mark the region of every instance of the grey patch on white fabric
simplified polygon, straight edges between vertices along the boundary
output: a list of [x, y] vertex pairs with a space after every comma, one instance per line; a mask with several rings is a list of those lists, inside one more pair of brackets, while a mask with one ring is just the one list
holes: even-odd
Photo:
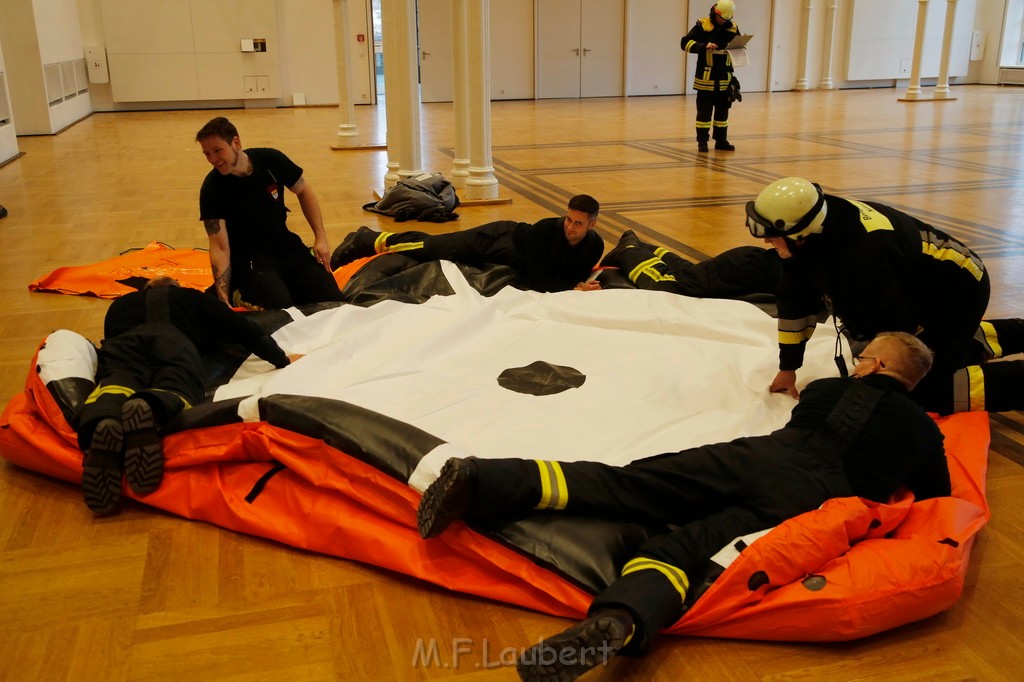
[[499, 385], [506, 389], [520, 393], [539, 396], [557, 394], [573, 388], [579, 388], [586, 380], [586, 376], [580, 371], [570, 367], [555, 365], [542, 361], [536, 361], [526, 366], [507, 369], [501, 372], [497, 380]]

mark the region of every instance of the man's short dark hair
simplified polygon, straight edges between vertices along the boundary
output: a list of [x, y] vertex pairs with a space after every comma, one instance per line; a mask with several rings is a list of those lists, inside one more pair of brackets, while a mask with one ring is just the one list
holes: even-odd
[[572, 197], [568, 203], [568, 209], [579, 211], [586, 213], [591, 221], [595, 220], [598, 217], [600, 206], [596, 199], [588, 195], [583, 194]]
[[226, 118], [221, 116], [213, 118], [200, 129], [196, 136], [196, 141], [199, 142], [207, 138], [216, 136], [226, 142], [231, 143], [238, 134], [237, 128]]

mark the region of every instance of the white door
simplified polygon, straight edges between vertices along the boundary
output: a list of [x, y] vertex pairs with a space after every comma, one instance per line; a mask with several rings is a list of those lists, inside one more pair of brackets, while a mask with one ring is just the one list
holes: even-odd
[[582, 0], [580, 41], [581, 53], [580, 97], [598, 97], [619, 96], [623, 95], [623, 47], [624, 35], [623, 0]]
[[420, 93], [422, 102], [449, 102], [453, 100], [453, 81], [451, 0], [418, 0], [418, 22]]
[[537, 3], [537, 98], [568, 98], [614, 96], [622, 95], [623, 73], [623, 0], [545, 0]]
[[537, 59], [538, 65], [537, 98], [580, 98], [581, 49], [579, 40], [581, 27], [581, 0], [546, 0], [537, 3]]

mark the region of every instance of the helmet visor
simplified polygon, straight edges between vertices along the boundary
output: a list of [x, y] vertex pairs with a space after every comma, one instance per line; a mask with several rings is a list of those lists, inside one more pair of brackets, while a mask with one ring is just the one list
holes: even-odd
[[754, 207], [755, 201], [748, 201], [745, 208], [746, 212], [746, 224], [749, 231], [752, 236], [760, 239], [764, 238], [785, 237], [785, 232], [777, 227], [770, 221], [758, 214]]

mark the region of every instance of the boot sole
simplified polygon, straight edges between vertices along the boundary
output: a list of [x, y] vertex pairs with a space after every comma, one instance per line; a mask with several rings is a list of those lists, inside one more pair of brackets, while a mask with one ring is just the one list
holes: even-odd
[[162, 479], [164, 462], [161, 438], [156, 428], [155, 419], [151, 408], [143, 399], [128, 400], [124, 405], [122, 415], [122, 422], [124, 426], [125, 454], [125, 474], [130, 488], [134, 493], [142, 495], [149, 494], [158, 488]]
[[417, 525], [420, 536], [425, 539], [433, 538], [440, 534], [453, 522], [463, 517], [470, 509], [475, 490], [470, 464], [460, 459], [452, 458], [447, 461], [436, 479], [425, 491], [419, 506], [417, 516]]
[[571, 682], [590, 670], [605, 663], [623, 648], [626, 636], [625, 626], [619, 619], [612, 617], [593, 617], [563, 632], [553, 636], [526, 650], [517, 662], [517, 672], [524, 682]]
[[104, 420], [97, 427], [93, 436], [91, 446], [84, 456], [82, 484], [84, 500], [89, 509], [98, 515], [106, 515], [116, 510], [120, 502], [122, 485], [122, 475], [120, 463], [124, 442], [122, 425], [114, 420]]

